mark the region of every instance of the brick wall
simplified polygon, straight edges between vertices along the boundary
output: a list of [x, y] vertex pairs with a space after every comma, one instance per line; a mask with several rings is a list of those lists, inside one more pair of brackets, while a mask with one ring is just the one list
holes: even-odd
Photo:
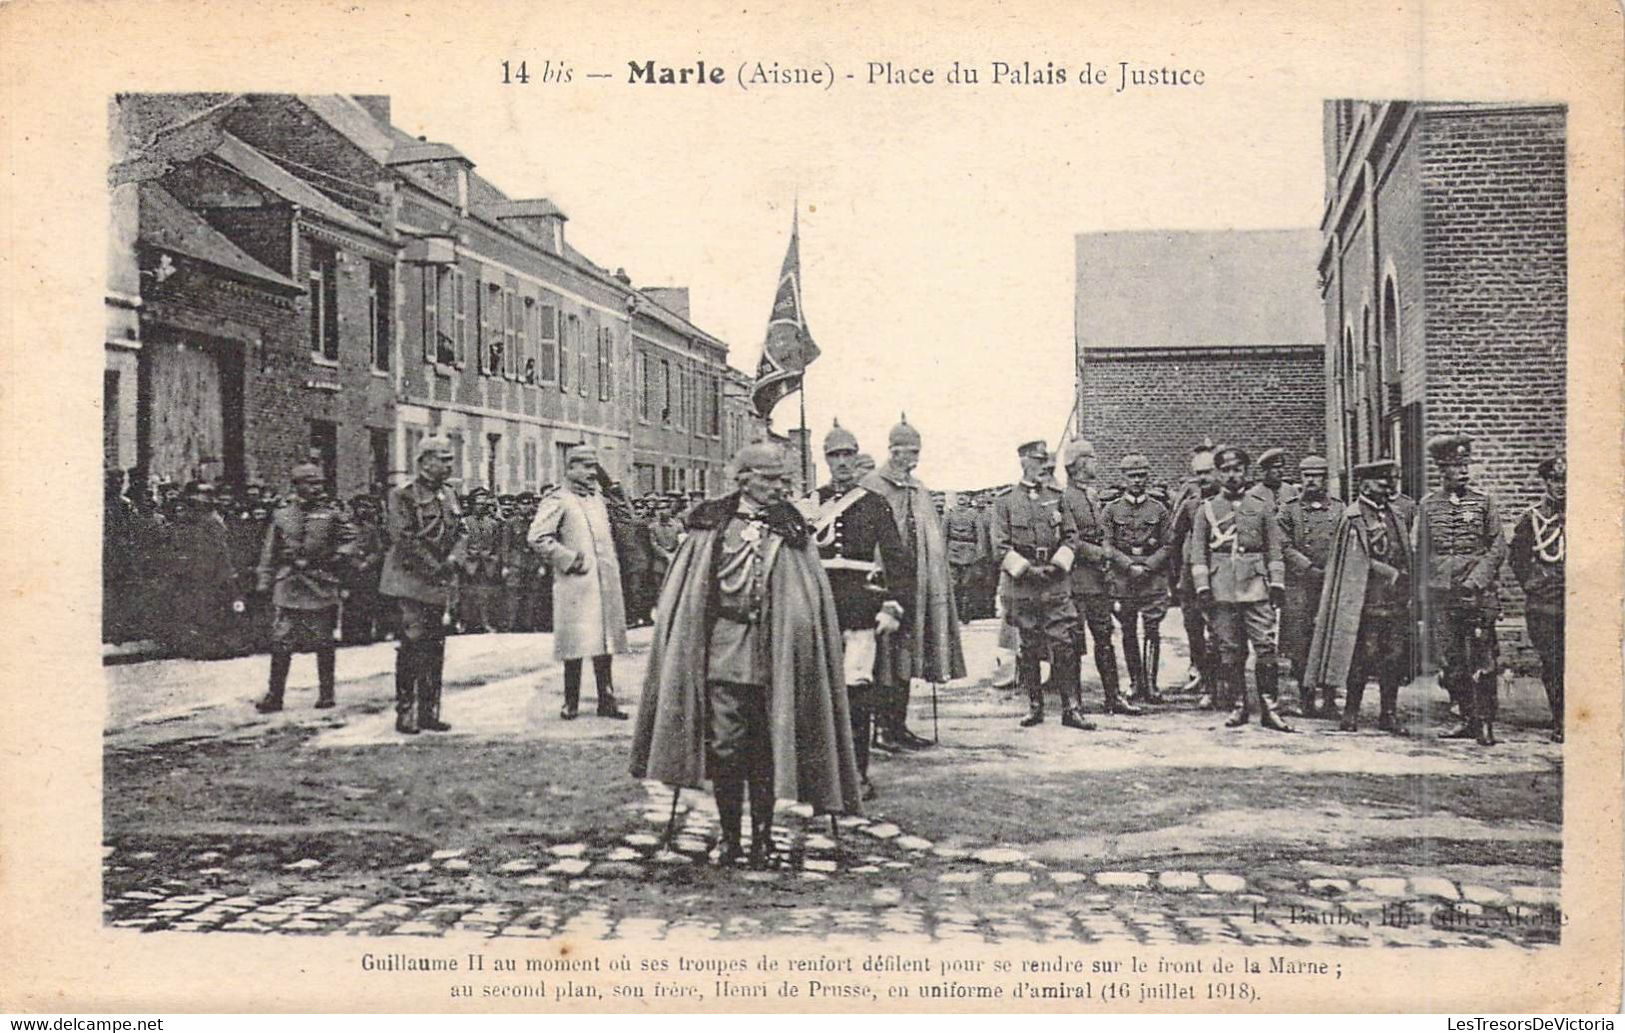
[[1188, 474], [1189, 449], [1207, 436], [1217, 443], [1239, 443], [1255, 456], [1265, 447], [1285, 448], [1291, 465], [1304, 455], [1325, 451], [1323, 347], [1316, 344], [1282, 348], [1086, 349], [1080, 355], [1083, 389], [1082, 434], [1094, 443], [1106, 479], [1114, 478], [1119, 457], [1131, 451], [1142, 451], [1150, 461], [1153, 480], [1176, 485]]
[[[1425, 119], [1422, 170], [1428, 368], [1427, 421], [1429, 434], [1454, 431], [1474, 436], [1473, 482], [1496, 497], [1508, 527], [1542, 492], [1534, 466], [1564, 446], [1566, 423], [1566, 314], [1567, 310], [1565, 116], [1559, 108], [1530, 108], [1518, 110], [1429, 110]], [[1502, 571], [1504, 656], [1518, 668], [1529, 666], [1521, 618], [1522, 600], [1509, 571]]]

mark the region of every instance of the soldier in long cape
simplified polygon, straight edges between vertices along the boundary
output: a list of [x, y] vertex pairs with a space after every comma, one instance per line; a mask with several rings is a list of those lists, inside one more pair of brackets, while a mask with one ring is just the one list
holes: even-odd
[[633, 776], [696, 789], [710, 779], [716, 796], [722, 835], [720, 861], [731, 864], [740, 858], [744, 792], [748, 784], [752, 819], [750, 859], [757, 866], [770, 860], [774, 798], [798, 799], [825, 813], [862, 814], [861, 789], [853, 748], [837, 608], [804, 517], [783, 499], [789, 480], [781, 451], [768, 443], [745, 446], [734, 460], [740, 491], [696, 506], [687, 516], [687, 534], [674, 557], [658, 604], [645, 685], [635, 724], [630, 770]]

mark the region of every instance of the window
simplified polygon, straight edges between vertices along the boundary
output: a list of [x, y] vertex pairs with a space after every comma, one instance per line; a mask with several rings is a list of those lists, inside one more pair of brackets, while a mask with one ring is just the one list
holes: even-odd
[[388, 371], [390, 367], [390, 354], [392, 347], [392, 326], [393, 304], [392, 279], [390, 267], [373, 261], [369, 266], [369, 322], [372, 369], [379, 371]]
[[672, 371], [670, 361], [663, 358], [660, 363], [661, 369], [661, 392], [662, 406], [661, 419], [662, 423], [669, 426], [672, 422], [673, 408]]
[[532, 336], [530, 332], [531, 323], [535, 317], [535, 298], [523, 297], [519, 307], [519, 319], [517, 329], [517, 348], [520, 359], [519, 378], [526, 383], [535, 383], [537, 378], [537, 365], [536, 358], [531, 349]]
[[518, 350], [518, 340], [519, 298], [516, 292], [506, 289], [503, 293], [504, 332], [503, 339], [503, 374], [510, 379], [517, 379], [520, 371], [520, 356]]
[[498, 467], [501, 439], [501, 434], [486, 434], [487, 444], [485, 479], [485, 486], [494, 492], [499, 491]]
[[653, 464], [643, 463], [634, 463], [634, 471], [636, 490], [641, 495], [646, 495], [656, 491], [656, 469]]
[[588, 378], [590, 366], [590, 362], [585, 343], [585, 331], [580, 321], [572, 321], [572, 349], [577, 359], [577, 378], [576, 382], [579, 396], [586, 397], [588, 393]]
[[407, 460], [412, 466], [411, 471], [414, 478], [416, 474], [415, 459], [418, 448], [426, 433], [421, 427], [408, 427], [406, 431], [406, 452]]
[[369, 430], [370, 488], [383, 490], [389, 486], [391, 465], [392, 443], [392, 432], [387, 429], [374, 428]]
[[337, 318], [337, 254], [333, 248], [324, 244], [311, 242], [310, 247], [308, 278], [310, 314], [310, 343], [312, 356], [323, 361], [337, 363], [339, 354], [339, 342]]
[[310, 457], [322, 467], [325, 487], [329, 495], [336, 494], [337, 436], [337, 425], [333, 422], [321, 420], [310, 420]]
[[459, 431], [451, 431], [445, 435], [451, 443], [453, 456], [450, 477], [460, 480], [464, 479], [465, 448], [463, 434]]
[[565, 319], [561, 328], [559, 350], [559, 360], [558, 381], [561, 393], [569, 390], [572, 371], [571, 364], [572, 360], [571, 345], [579, 326], [578, 317], [574, 314], [569, 314]]
[[425, 361], [432, 363], [438, 360], [439, 349], [438, 337], [439, 331], [438, 302], [441, 272], [437, 267], [425, 265], [422, 269], [422, 313], [423, 353]]
[[694, 482], [694, 489], [703, 493], [708, 491], [708, 472], [706, 468], [702, 467], [697, 467], [695, 471]]
[[645, 422], [649, 421], [653, 395], [654, 394], [651, 367], [647, 353], [641, 350], [636, 353], [636, 386], [638, 413], [641, 420]]
[[540, 312], [538, 340], [540, 356], [539, 381], [550, 383], [557, 379], [559, 367], [559, 349], [561, 345], [559, 330], [559, 314], [557, 306], [546, 304], [537, 306]]
[[600, 401], [610, 401], [613, 396], [613, 331], [607, 327], [600, 330], [598, 368]]
[[467, 296], [466, 275], [460, 270], [453, 269], [447, 278], [452, 296], [452, 306], [454, 315], [452, 332], [440, 334], [442, 362], [461, 366], [466, 362], [469, 340], [467, 325]]

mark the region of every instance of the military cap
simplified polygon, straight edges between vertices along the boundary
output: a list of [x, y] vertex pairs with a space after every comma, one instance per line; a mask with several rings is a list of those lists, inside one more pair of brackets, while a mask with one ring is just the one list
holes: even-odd
[[588, 462], [596, 464], [600, 461], [596, 448], [588, 443], [581, 443], [573, 446], [568, 450], [566, 457], [566, 466], [578, 462]]
[[471, 501], [481, 498], [487, 498], [491, 496], [491, 492], [486, 488], [482, 486], [474, 486], [468, 493], [468, 499]]
[[1561, 453], [1544, 459], [1537, 467], [1537, 475], [1543, 479], [1561, 478], [1566, 476], [1566, 459]]
[[888, 447], [903, 447], [918, 448], [921, 444], [921, 437], [917, 430], [907, 422], [906, 414], [901, 414], [899, 423], [892, 428], [888, 435]]
[[1046, 460], [1050, 458], [1046, 442], [1042, 440], [1035, 440], [1024, 443], [1018, 447], [1017, 452], [1019, 458], [1031, 458]]
[[1464, 463], [1470, 459], [1472, 440], [1469, 436], [1461, 434], [1441, 434], [1430, 438], [1427, 443], [1427, 449], [1431, 458], [1437, 463]]
[[859, 469], [866, 468], [870, 470], [875, 469], [876, 463], [872, 455], [860, 452], [855, 458], [855, 464]]
[[1300, 460], [1299, 467], [1300, 473], [1318, 472], [1325, 473], [1330, 469], [1326, 458], [1315, 455], [1307, 455]]
[[754, 470], [772, 470], [781, 469], [784, 464], [783, 451], [776, 445], [764, 441], [745, 445], [734, 455], [733, 464], [739, 473]]
[[349, 501], [351, 506], [376, 506], [376, 500], [369, 494], [365, 492], [360, 492], [352, 496]]
[[1065, 444], [1062, 449], [1063, 462], [1069, 467], [1081, 459], [1095, 456], [1095, 448], [1089, 440], [1080, 438], [1075, 438]]
[[426, 455], [433, 454], [442, 455], [449, 458], [454, 454], [450, 440], [445, 437], [436, 435], [426, 437], [421, 440], [416, 450], [414, 459], [420, 459]]
[[840, 425], [838, 419], [833, 422], [831, 430], [826, 434], [823, 443], [823, 450], [825, 454], [836, 451], [845, 450], [855, 452], [859, 449], [856, 437], [848, 430]]
[[1262, 452], [1257, 461], [1257, 465], [1261, 468], [1284, 464], [1285, 458], [1285, 451], [1280, 448], [1269, 448]]
[[1251, 465], [1250, 455], [1241, 446], [1226, 445], [1217, 447], [1214, 451], [1214, 462], [1216, 467], [1222, 466], [1231, 461], [1239, 460], [1244, 467]]
[[535, 492], [527, 491], [519, 493], [516, 497], [516, 501], [522, 504], [525, 504], [536, 501], [538, 497]]
[[204, 501], [214, 501], [214, 491], [212, 485], [206, 482], [194, 480], [187, 482], [181, 494], [183, 498], [187, 500], [198, 499]]
[[1380, 458], [1355, 465], [1353, 472], [1356, 480], [1374, 477], [1392, 477], [1397, 471], [1397, 462], [1391, 458]]
[[1143, 454], [1130, 452], [1121, 457], [1119, 464], [1120, 471], [1124, 473], [1143, 472], [1149, 472], [1149, 462]]
[[320, 481], [324, 480], [323, 470], [317, 465], [312, 463], [301, 463], [294, 466], [290, 475], [290, 481], [297, 483], [303, 481]]

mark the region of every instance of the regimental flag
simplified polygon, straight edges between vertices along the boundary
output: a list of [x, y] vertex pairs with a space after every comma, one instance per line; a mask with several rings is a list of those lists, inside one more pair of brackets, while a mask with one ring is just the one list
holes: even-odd
[[753, 403], [759, 415], [766, 419], [781, 399], [801, 388], [805, 367], [821, 355], [807, 328], [801, 301], [800, 283], [798, 218], [793, 218], [792, 233], [783, 263], [752, 393]]

